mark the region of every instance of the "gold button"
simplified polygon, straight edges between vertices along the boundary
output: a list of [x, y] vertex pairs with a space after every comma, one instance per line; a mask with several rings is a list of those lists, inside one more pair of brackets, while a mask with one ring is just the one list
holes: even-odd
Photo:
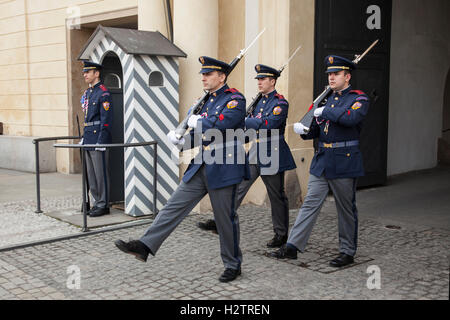
[[265, 109], [261, 108], [260, 111], [261, 112]]
[[265, 104], [266, 102], [264, 99], [263, 103]]
[[96, 130], [94, 130], [94, 133], [96, 133]]
[[337, 97], [335, 97], [335, 100], [339, 100], [339, 98]]
[[350, 154], [348, 152], [347, 157], [350, 157]]
[[331, 108], [334, 108], [335, 107], [334, 103], [332, 106], [331, 104]]
[[228, 154], [228, 157], [232, 157], [232, 154]]
[[215, 113], [218, 114], [218, 112]]
[[211, 99], [210, 102], [213, 102], [215, 100]]

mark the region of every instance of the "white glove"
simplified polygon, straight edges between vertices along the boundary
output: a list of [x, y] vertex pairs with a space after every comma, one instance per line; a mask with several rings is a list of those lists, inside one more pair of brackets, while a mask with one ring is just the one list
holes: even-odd
[[177, 139], [175, 131], [171, 130], [173, 131], [169, 131], [169, 134], [168, 132], [167, 137], [172, 144], [175, 145], [184, 145], [185, 141], [186, 140], [182, 137], [181, 139]]
[[322, 114], [325, 107], [323, 107], [315, 109], [314, 114], [315, 117], [320, 117]]
[[189, 119], [188, 120], [188, 126], [191, 128], [195, 129], [197, 127], [198, 121], [201, 117], [200, 115], [191, 115]]
[[78, 144], [81, 145], [83, 144], [84, 137], [83, 139], [82, 137]]
[[107, 148], [95, 148], [95, 151], [102, 151], [102, 152], [107, 150], [105, 149]]
[[295, 123], [293, 127], [295, 133], [300, 134], [300, 135], [307, 134], [309, 132], [309, 128], [305, 126], [301, 123]]

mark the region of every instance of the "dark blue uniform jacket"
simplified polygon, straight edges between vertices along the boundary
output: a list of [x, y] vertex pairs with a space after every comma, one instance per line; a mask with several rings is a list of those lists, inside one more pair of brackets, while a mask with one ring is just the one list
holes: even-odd
[[[194, 163], [195, 158], [188, 167], [183, 177], [183, 181], [187, 183], [192, 178], [202, 165], [205, 165], [209, 189], [217, 189], [240, 183], [244, 178], [248, 179], [249, 171], [248, 164], [245, 157], [245, 152], [243, 144], [237, 141], [238, 139], [227, 137], [226, 133], [226, 129], [231, 129], [235, 130], [239, 129], [244, 130], [245, 126], [246, 102], [245, 97], [235, 89], [231, 89], [226, 85], [210, 95], [201, 112], [202, 117], [199, 121], [201, 121], [202, 135], [201, 139], [203, 148], [197, 157], [202, 157], [200, 163]], [[215, 141], [209, 137], [207, 133], [208, 129], [217, 129], [222, 135], [222, 142], [217, 150], [208, 145]], [[206, 158], [212, 159], [216, 156], [222, 160], [213, 162], [205, 161]], [[191, 130], [191, 141], [194, 141], [194, 130]]]
[[[310, 173], [318, 177], [324, 174], [326, 179], [349, 178], [364, 176], [364, 171], [362, 157], [358, 144], [360, 136], [362, 122], [368, 112], [369, 104], [369, 98], [362, 91], [354, 90], [350, 87], [340, 93], [333, 93], [328, 100], [321, 117], [315, 118], [308, 134], [300, 136], [304, 139], [311, 139], [318, 138], [319, 145], [311, 164]], [[330, 147], [337, 142], [346, 142], [352, 146], [334, 147]]]
[[[296, 165], [288, 145], [284, 136], [288, 113], [289, 104], [282, 95], [278, 94], [276, 90], [267, 95], [263, 95], [259, 101], [252, 115], [246, 119], [246, 129], [257, 129], [257, 144], [252, 145], [252, 149], [257, 147], [261, 150], [261, 144], [266, 143], [265, 150], [261, 151], [263, 153], [267, 150], [267, 157], [278, 157], [279, 166], [275, 173], [272, 170], [270, 174], [274, 174], [297, 168]], [[261, 152], [257, 152], [257, 160], [260, 168], [266, 168], [272, 165], [272, 161], [268, 163], [261, 163]], [[278, 140], [278, 147], [271, 147], [271, 137]], [[261, 130], [267, 130], [267, 139], [260, 139]], [[271, 133], [273, 129], [278, 129], [279, 134], [278, 137], [272, 135]], [[261, 169], [261, 175], [265, 175], [265, 171]], [[277, 153], [272, 155], [271, 151]], [[250, 155], [253, 150], [250, 150]]]
[[87, 106], [87, 114], [85, 111], [85, 119], [83, 139], [83, 144], [109, 144], [112, 140], [112, 135], [111, 135], [113, 115], [111, 94], [103, 84], [99, 82], [94, 86], [86, 90], [81, 100], [82, 105]]

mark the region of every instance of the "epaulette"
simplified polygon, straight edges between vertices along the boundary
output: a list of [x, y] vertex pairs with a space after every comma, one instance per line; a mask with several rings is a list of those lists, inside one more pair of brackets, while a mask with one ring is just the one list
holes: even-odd
[[359, 90], [351, 90], [349, 93], [357, 94], [359, 96], [356, 99], [356, 101], [358, 101], [362, 100], [367, 101], [369, 100], [367, 96], [363, 91]]
[[98, 87], [100, 87], [102, 91], [108, 91], [108, 89], [102, 84]]
[[365, 93], [363, 91], [359, 90], [351, 90], [350, 93], [354, 93], [360, 95], [365, 95]]
[[287, 105], [288, 103], [284, 96], [280, 94], [276, 93], [278, 94], [275, 94], [275, 97], [279, 99], [280, 100], [282, 100], [277, 103], [279, 104], [285, 104]]
[[244, 99], [244, 97], [237, 89], [233, 88], [230, 88], [224, 91], [227, 93], [232, 93], [231, 99]]
[[240, 92], [236, 89], [234, 88], [230, 88], [226, 90], [225, 91], [225, 92], [230, 93], [238, 93]]

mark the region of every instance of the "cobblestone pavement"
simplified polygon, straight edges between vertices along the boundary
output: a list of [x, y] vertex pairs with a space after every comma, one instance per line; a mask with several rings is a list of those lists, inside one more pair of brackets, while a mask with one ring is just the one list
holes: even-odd
[[[36, 201], [32, 200], [17, 201], [0, 203], [0, 248], [6, 246], [34, 241], [66, 235], [79, 233], [80, 229], [74, 226], [52, 218], [42, 213], [35, 213], [36, 207]], [[43, 208], [51, 208], [56, 211], [71, 208], [81, 208], [81, 201], [80, 197], [70, 196], [66, 197], [56, 197], [43, 199], [41, 204]]]
[[[219, 243], [217, 234], [198, 230], [196, 223], [212, 216], [191, 213], [165, 242], [156, 256], [143, 263], [120, 251], [114, 246], [113, 241], [119, 239], [139, 238], [146, 226], [139, 226], [83, 237], [8, 251], [0, 252], [0, 299], [196, 299], [250, 299], [288, 299], [449, 299], [449, 257], [450, 235], [439, 229], [418, 230], [413, 228], [389, 229], [384, 224], [367, 219], [360, 219], [359, 232], [359, 246], [354, 265], [343, 269], [331, 269], [327, 264], [338, 252], [337, 219], [333, 202], [327, 200], [311, 236], [307, 250], [297, 261], [284, 262], [265, 256], [265, 244], [272, 236], [270, 213], [269, 209], [248, 205], [243, 206], [238, 210], [241, 227], [241, 247], [243, 254], [242, 276], [230, 283], [219, 283], [218, 278], [224, 269], [219, 255]], [[293, 209], [289, 214], [293, 224], [298, 211]], [[377, 285], [378, 274], [380, 289], [368, 289]]]

